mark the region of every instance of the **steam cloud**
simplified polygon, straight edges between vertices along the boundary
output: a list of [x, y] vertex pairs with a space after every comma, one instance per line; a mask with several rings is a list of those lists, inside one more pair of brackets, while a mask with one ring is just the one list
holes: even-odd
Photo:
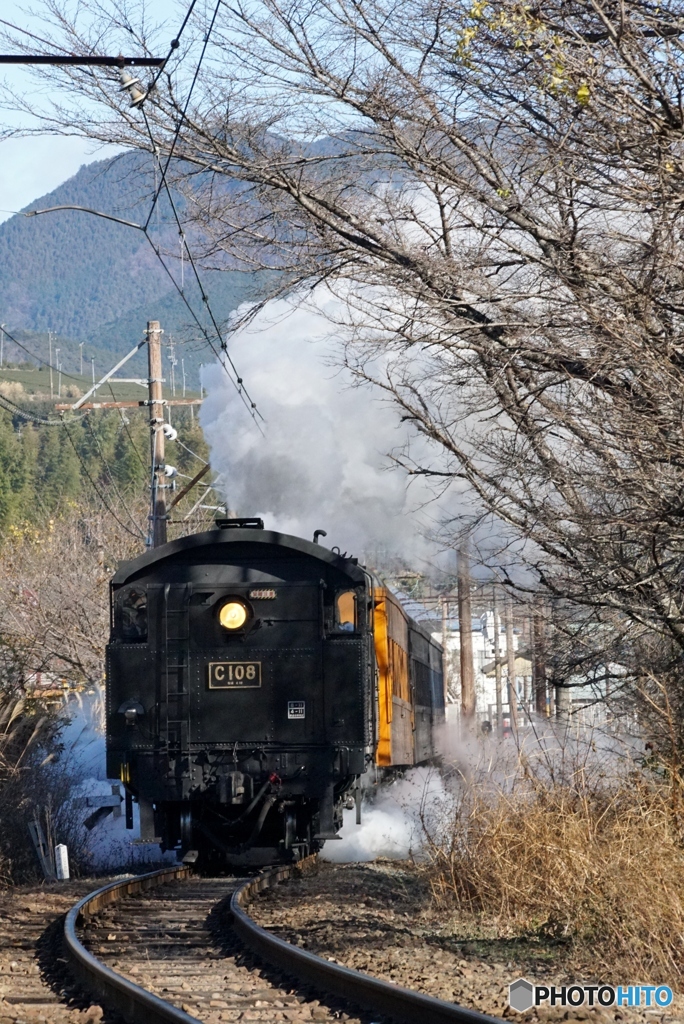
[[356, 825], [355, 810], [345, 810], [343, 827], [340, 832], [341, 840], [327, 841], [320, 856], [325, 860], [341, 863], [373, 860], [379, 856], [394, 859], [420, 858], [422, 849], [423, 831], [421, 825], [421, 814], [430, 817], [447, 798], [442, 778], [433, 767], [417, 767], [408, 771], [405, 777], [391, 784], [378, 787], [377, 793], [362, 802], [362, 824]]
[[285, 300], [270, 302], [249, 327], [240, 331], [231, 339], [231, 354], [265, 420], [265, 438], [251, 425], [226, 373], [217, 363], [203, 368], [203, 383], [208, 394], [201, 411], [201, 422], [211, 450], [211, 466], [221, 474], [220, 485], [229, 507], [240, 515], [261, 515], [269, 528], [311, 539], [315, 528], [327, 529], [326, 546], [338, 545], [356, 555], [378, 546], [402, 553], [422, 551], [421, 526], [428, 520], [419, 508], [430, 496], [420, 481], [408, 488], [402, 471], [389, 471], [387, 453], [402, 445], [408, 434], [391, 405], [367, 388], [352, 387], [349, 375], [333, 366], [336, 344], [329, 336], [330, 324], [322, 312], [292, 308]]

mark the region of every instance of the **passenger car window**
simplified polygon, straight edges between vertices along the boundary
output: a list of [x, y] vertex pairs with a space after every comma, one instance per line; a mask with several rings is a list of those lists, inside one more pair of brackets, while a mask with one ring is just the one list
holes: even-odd
[[336, 630], [344, 632], [353, 632], [356, 628], [356, 596], [354, 591], [345, 591], [338, 594], [336, 601], [336, 617], [335, 626]]

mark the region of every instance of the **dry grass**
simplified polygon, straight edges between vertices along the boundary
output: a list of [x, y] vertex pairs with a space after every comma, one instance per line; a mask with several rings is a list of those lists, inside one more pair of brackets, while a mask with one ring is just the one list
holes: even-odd
[[430, 857], [428, 872], [434, 897], [442, 905], [456, 904], [458, 911], [495, 923], [500, 935], [535, 935], [564, 937], [571, 947], [572, 960], [607, 981], [643, 981], [669, 984], [681, 991], [684, 978], [684, 845], [672, 808], [672, 790], [637, 770], [609, 783], [604, 779], [543, 782], [522, 770], [514, 786], [472, 782], [423, 823]]

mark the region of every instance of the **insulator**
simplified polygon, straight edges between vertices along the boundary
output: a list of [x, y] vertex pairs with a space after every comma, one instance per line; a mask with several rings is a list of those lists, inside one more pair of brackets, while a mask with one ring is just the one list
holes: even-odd
[[132, 76], [127, 70], [121, 69], [120, 73], [121, 91], [128, 91], [131, 99], [130, 106], [138, 106], [147, 98], [147, 92], [140, 88], [140, 79]]

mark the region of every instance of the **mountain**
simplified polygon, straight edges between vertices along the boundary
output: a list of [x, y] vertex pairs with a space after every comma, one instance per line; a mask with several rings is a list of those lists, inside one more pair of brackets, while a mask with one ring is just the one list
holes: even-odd
[[[189, 371], [213, 356], [177, 291], [142, 231], [82, 212], [67, 210], [27, 218], [24, 211], [0, 225], [0, 319], [11, 333], [30, 332], [43, 338], [40, 355], [47, 358], [47, 330], [57, 333], [65, 370], [79, 368], [81, 341], [86, 362], [95, 354], [98, 367], [104, 369], [102, 360], [124, 354], [140, 339], [148, 319], [160, 319], [167, 339], [172, 338], [178, 344], [177, 357], [184, 357]], [[142, 154], [128, 153], [86, 165], [55, 190], [31, 203], [27, 211], [65, 205], [88, 207], [137, 224], [145, 222], [156, 182], [151, 162]], [[261, 286], [258, 276], [232, 271], [202, 273], [203, 284], [215, 316], [221, 325], [239, 304], [257, 297]], [[153, 238], [165, 252], [178, 254], [166, 260], [173, 278], [181, 284], [178, 231], [168, 201], [161, 201], [151, 220]], [[207, 329], [213, 330], [187, 261], [184, 265], [184, 294]], [[9, 358], [18, 359], [25, 357], [8, 345]], [[142, 355], [129, 368], [142, 370]], [[183, 198], [175, 197], [182, 211]]]

